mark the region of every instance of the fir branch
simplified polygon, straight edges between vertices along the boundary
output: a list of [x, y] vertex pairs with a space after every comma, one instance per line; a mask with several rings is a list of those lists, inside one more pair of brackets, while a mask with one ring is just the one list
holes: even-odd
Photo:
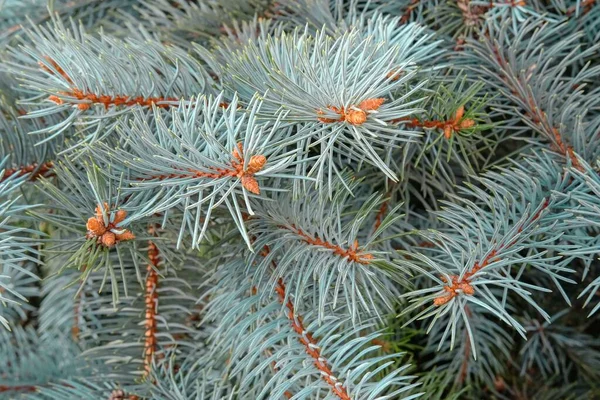
[[[496, 79], [498, 83], [488, 82], [503, 92], [505, 97], [514, 101], [522, 111], [518, 113], [535, 130], [542, 134], [552, 145], [552, 149], [565, 158], [573, 168], [581, 171], [582, 167], [578, 160], [573, 144], [569, 142], [573, 136], [565, 132], [564, 120], [572, 119], [573, 115], [566, 115], [577, 101], [585, 104], [586, 99], [578, 83], [582, 83], [589, 77], [597, 74], [597, 68], [583, 69], [573, 78], [564, 77], [566, 67], [584, 58], [596, 50], [593, 46], [574, 56], [578, 51], [577, 40], [580, 35], [572, 35], [553, 45], [545, 45], [554, 29], [543, 22], [534, 20], [521, 26], [518, 31], [511, 33], [508, 29], [510, 20], [503, 22], [500, 29], [488, 23], [489, 35], [479, 43], [472, 41], [468, 44], [476, 59], [484, 61], [490, 66], [483, 71], [492, 79]], [[513, 53], [506, 53], [505, 48], [524, 48], [517, 58]], [[554, 57], [561, 53], [562, 61], [557, 63]], [[538, 76], [543, 71], [544, 77]], [[523, 38], [529, 41], [526, 45]], [[574, 84], [577, 89], [573, 90]]]
[[[18, 117], [26, 111], [19, 111], [9, 96], [15, 95], [11, 90], [3, 93], [6, 97], [0, 100], [0, 158], [7, 158], [3, 164], [4, 173], [0, 181], [7, 180], [12, 177], [17, 178], [27, 176], [28, 181], [34, 181], [41, 176], [48, 177], [52, 175], [53, 161], [57, 143], [52, 141], [36, 146], [29, 132], [41, 129], [49, 123], [59, 122], [52, 118], [42, 121], [28, 120]], [[8, 80], [7, 76], [0, 74], [0, 81]]]
[[[313, 204], [291, 201], [293, 195], [284, 194], [277, 197], [277, 201], [256, 205], [254, 218], [248, 221], [250, 232], [256, 237], [255, 246], [268, 247], [271, 252], [264, 258], [257, 254], [249, 254], [248, 265], [256, 265], [254, 276], [257, 281], [268, 279], [273, 287], [276, 283], [275, 277], [285, 276], [297, 298], [304, 298], [304, 292], [312, 292], [319, 306], [317, 312], [320, 318], [324, 317], [327, 303], [331, 302], [334, 306], [345, 299], [353, 321], [358, 321], [361, 313], [380, 315], [379, 305], [391, 309], [392, 287], [391, 281], [405, 284], [404, 269], [390, 260], [388, 254], [375, 246], [374, 241], [389, 226], [401, 216], [392, 211], [377, 231], [368, 236], [365, 242], [360, 245], [358, 233], [362, 226], [370, 222], [381, 202], [381, 196], [371, 196], [363, 200], [362, 206], [356, 213], [346, 214], [352, 203], [347, 192], [338, 192], [331, 201], [326, 194], [313, 187], [303, 195], [313, 199]], [[358, 183], [339, 180], [334, 183], [338, 188], [348, 187], [351, 191]], [[276, 272], [271, 272], [273, 260], [277, 263]], [[323, 217], [335, 215], [334, 220]], [[323, 221], [316, 226], [314, 221]]]
[[135, 112], [133, 123], [121, 125], [123, 141], [120, 145], [100, 145], [101, 152], [97, 155], [107, 164], [113, 164], [114, 176], [127, 176], [129, 187], [124, 188], [133, 198], [146, 203], [132, 216], [132, 220], [142, 220], [155, 214], [180, 209], [183, 213], [181, 221], [184, 228], [180, 231], [179, 242], [181, 246], [186, 227], [192, 236], [193, 245], [197, 247], [205, 235], [215, 208], [224, 203], [243, 238], [250, 245], [242, 215], [242, 206], [252, 215], [250, 198], [274, 189], [262, 184], [268, 178], [307, 179], [290, 169], [299, 150], [288, 150], [285, 144], [289, 143], [289, 131], [283, 128], [280, 117], [272, 122], [260, 124], [257, 120], [262, 104], [256, 96], [248, 105], [248, 109], [238, 109], [236, 96], [225, 110], [221, 105], [223, 96], [196, 99], [193, 107], [172, 110], [168, 121], [163, 120], [160, 110], [154, 110], [155, 121], [151, 129], [144, 112]]
[[[597, 233], [600, 226], [600, 206], [599, 202], [600, 196], [600, 175], [597, 169], [588, 164], [583, 160], [580, 161], [583, 168], [583, 172], [577, 171], [574, 177], [575, 181], [582, 185], [578, 189], [569, 193], [577, 204], [573, 209], [574, 218], [569, 221], [569, 225], [572, 229], [579, 230], [576, 235], [572, 235], [571, 239], [575, 244], [564, 253], [585, 260], [585, 268], [582, 274], [582, 280], [588, 276], [591, 264], [597, 259], [598, 251], [598, 247], [600, 239]], [[584, 288], [578, 296], [578, 298], [585, 298], [584, 307], [588, 306], [592, 301], [600, 288], [600, 276], [596, 277], [592, 277], [591, 282]], [[600, 308], [600, 301], [592, 307], [588, 316], [595, 314]]]
[[[471, 303], [485, 308], [501, 320], [515, 328], [520, 335], [525, 335], [523, 326], [506, 309], [507, 296], [509, 292], [520, 297], [531, 305], [547, 319], [547, 314], [531, 297], [530, 290], [547, 291], [545, 287], [524, 282], [522, 277], [526, 265], [550, 277], [568, 302], [560, 282], [575, 283], [560, 274], [574, 272], [567, 266], [571, 260], [553, 254], [554, 243], [564, 234], [569, 216], [568, 207], [555, 196], [547, 197], [552, 187], [561, 187], [560, 191], [575, 187], [568, 175], [557, 178], [554, 172], [555, 165], [531, 165], [542, 177], [544, 172], [548, 173], [547, 180], [543, 184], [527, 175], [525, 167], [522, 174], [513, 169], [510, 175], [488, 173], [478, 180], [494, 194], [489, 194], [480, 189], [473, 187], [463, 192], [481, 201], [481, 205], [455, 197], [459, 202], [466, 201], [464, 209], [456, 203], [446, 203], [447, 210], [437, 213], [443, 223], [448, 225], [448, 231], [425, 233], [424, 237], [436, 245], [432, 250], [431, 256], [406, 252], [400, 252], [410, 257], [411, 263], [417, 262], [419, 271], [437, 284], [433, 287], [417, 290], [404, 296], [411, 298], [413, 303], [405, 312], [416, 310], [429, 303], [430, 305], [416, 315], [414, 319], [433, 317], [431, 326], [443, 315], [452, 312], [452, 323], [446, 327], [455, 335], [456, 329], [454, 318], [462, 318], [467, 324], [467, 317], [462, 309], [466, 304]], [[530, 187], [528, 194], [514, 192], [510, 187], [517, 187], [521, 190]], [[499, 193], [512, 201], [510, 205], [497, 197]], [[438, 278], [428, 271], [433, 270], [442, 275]], [[495, 293], [493, 287], [503, 290]]]
[[491, 314], [485, 309], [475, 304], [471, 304], [463, 309], [466, 319], [457, 320], [456, 334], [449, 334], [447, 325], [454, 316], [447, 314], [441, 317], [443, 321], [432, 328], [423, 355], [426, 360], [426, 368], [435, 367], [447, 374], [448, 378], [453, 383], [447, 382], [454, 388], [466, 387], [480, 384], [485, 387], [493, 387], [497, 376], [506, 372], [509, 367], [512, 356], [511, 349], [515, 342], [509, 333], [493, 319]]
[[[511, 247], [518, 243], [520, 238], [516, 237], [510, 241], [505, 241], [483, 252], [487, 255], [480, 261], [475, 262], [475, 264], [460, 276], [452, 275], [448, 281], [446, 277], [441, 278], [446, 284], [443, 289], [444, 293], [434, 299], [434, 305], [440, 306], [445, 304], [461, 293], [468, 295], [474, 295], [475, 291], [471, 283], [472, 278], [481, 270], [485, 268], [490, 264], [499, 261], [500, 257], [498, 254], [511, 251]], [[536, 224], [550, 204], [549, 199], [544, 199], [533, 215], [520, 223], [518, 227], [514, 227], [510, 230], [514, 230], [516, 235], [522, 233], [524, 228]]]
[[[103, 176], [96, 164], [88, 164], [84, 161], [77, 163], [65, 160], [58, 163], [54, 169], [57, 179], [56, 184], [42, 177], [39, 182], [43, 194], [48, 200], [52, 210], [31, 212], [36, 218], [49, 224], [56, 234], [44, 241], [49, 243], [43, 250], [49, 259], [65, 254], [69, 255], [58, 272], [71, 268], [79, 270], [81, 274], [80, 291], [92, 272], [103, 269], [114, 287], [117, 281], [115, 267], [124, 272], [123, 257], [134, 259], [137, 271], [138, 267], [137, 260], [143, 258], [136, 243], [145, 239], [138, 234], [144, 231], [140, 222], [132, 227], [127, 207], [136, 207], [136, 201], [126, 197], [121, 192], [122, 183]], [[118, 290], [113, 287], [114, 302], [118, 302]], [[145, 224], [153, 219], [148, 217]]]
[[282, 278], [279, 278], [275, 290], [279, 300], [289, 310], [285, 313], [289, 320], [293, 330], [298, 336], [298, 340], [305, 348], [306, 353], [312, 358], [315, 366], [321, 373], [322, 379], [331, 387], [331, 391], [341, 400], [351, 400], [343, 381], [339, 380], [333, 373], [327, 359], [322, 356], [320, 347], [318, 343], [311, 333], [304, 328], [302, 317], [296, 314], [294, 306], [286, 292], [286, 287]]
[[[18, 262], [16, 268], [8, 262], [3, 262], [0, 268], [0, 301], [3, 305], [0, 308], [0, 323], [10, 330], [10, 326], [27, 323], [35, 309], [34, 303], [39, 295], [39, 283], [40, 279], [37, 275], [37, 263], [29, 260]], [[6, 247], [0, 245], [0, 249], [6, 251]]]
[[520, 375], [524, 375], [533, 368], [543, 377], [548, 379], [553, 376], [567, 376], [573, 369], [577, 369], [582, 379], [593, 381], [597, 380], [600, 361], [600, 350], [594, 341], [593, 336], [575, 327], [565, 326], [558, 323], [559, 320], [568, 318], [568, 309], [553, 315], [551, 321], [540, 321], [530, 318], [526, 319], [525, 326], [528, 333], [528, 342], [520, 349], [521, 363]]
[[460, 106], [452, 119], [445, 121], [432, 120], [428, 121], [420, 121], [416, 118], [404, 118], [396, 120], [393, 122], [402, 123], [412, 128], [418, 127], [427, 128], [434, 128], [443, 130], [444, 136], [446, 139], [450, 139], [454, 133], [457, 133], [463, 129], [471, 128], [475, 125], [475, 121], [469, 118], [463, 119], [464, 111], [464, 106]]
[[[157, 246], [151, 241], [148, 241], [148, 258], [150, 262], [147, 268], [147, 272], [145, 292], [145, 307], [146, 307], [144, 324], [145, 328], [144, 363], [144, 373], [147, 377], [151, 370], [153, 357], [156, 350], [157, 342], [156, 333], [157, 327], [158, 289], [159, 278], [157, 270], [161, 261], [160, 254]], [[154, 231], [155, 227], [150, 227], [150, 234]]]
[[[193, 43], [207, 43], [224, 33], [231, 24], [249, 20], [256, 15], [268, 18], [269, 10], [276, 6], [277, 2], [270, 0], [225, 0], [202, 3], [196, 3], [185, 0], [156, 0], [152, 2], [141, 2], [135, 11], [140, 14], [143, 28], [147, 31], [158, 37], [161, 42], [175, 44], [183, 48], [187, 48]], [[128, 25], [133, 25], [131, 22], [135, 15], [127, 14], [118, 17]], [[140, 29], [136, 25], [134, 29]]]
[[[400, 355], [376, 356], [373, 352], [380, 348], [370, 342], [380, 336], [368, 322], [351, 328], [346, 317], [328, 317], [320, 324], [315, 322], [316, 315], [307, 303], [311, 297], [306, 297], [302, 305], [303, 313], [292, 301], [293, 292], [279, 279], [274, 287], [262, 284], [253, 289], [243, 271], [244, 262], [234, 261], [216, 275], [217, 286], [211, 293], [206, 322], [221, 320], [211, 339], [212, 351], [207, 357], [215, 365], [221, 365], [219, 354], [228, 358], [227, 367], [223, 373], [228, 379], [238, 383], [240, 390], [254, 391], [256, 399], [279, 398], [289, 391], [304, 398], [314, 394], [326, 392], [330, 398], [345, 399], [359, 399], [380, 396], [411, 399], [415, 397], [405, 394], [416, 386], [406, 382], [411, 378], [398, 375], [407, 367], [395, 368], [383, 381], [371, 382], [377, 372], [392, 364], [392, 359]], [[370, 371], [366, 371], [367, 365], [379, 365], [378, 361], [383, 364]], [[268, 358], [264, 360], [265, 348], [269, 349]], [[341, 308], [336, 314], [345, 315]], [[278, 273], [275, 263], [273, 273]], [[274, 361], [276, 368], [271, 368]]]
[[26, 328], [15, 326], [11, 332], [0, 331], [0, 354], [4, 361], [0, 367], [0, 392], [7, 392], [13, 396], [20, 392], [32, 392], [53, 383], [58, 384], [63, 379], [71, 377], [86, 377], [96, 365], [84, 363], [78, 356], [81, 350], [67, 338], [62, 332], [52, 331], [46, 332], [47, 336], [43, 338], [31, 327]]
[[359, 247], [358, 240], [355, 240], [349, 248], [345, 248], [323, 240], [316, 235], [314, 237], [306, 233], [292, 224], [289, 228], [292, 232], [301, 237], [301, 240], [313, 246], [322, 247], [331, 251], [336, 255], [343, 258], [346, 258], [350, 261], [360, 264], [367, 265], [374, 259], [373, 255], [362, 251]]
[[[232, 90], [236, 90], [243, 101], [248, 101], [257, 93], [264, 93], [263, 118], [274, 118], [282, 108], [287, 112], [284, 120], [303, 125], [298, 137], [299, 146], [309, 149], [320, 149], [320, 155], [315, 164], [307, 168], [307, 176], [315, 176], [321, 182], [325, 176], [343, 169], [336, 161], [339, 155], [347, 160], [375, 165], [394, 181], [398, 178], [383, 160], [386, 146], [397, 147], [403, 142], [414, 140], [416, 134], [390, 125], [391, 121], [419, 110], [411, 108], [420, 102], [416, 94], [425, 82], [417, 72], [420, 60], [424, 62], [439, 53], [436, 42], [428, 43], [429, 54], [421, 49], [413, 51], [409, 45], [413, 43], [426, 43], [431, 39], [420, 29], [412, 25], [402, 29], [394, 26], [395, 21], [379, 17], [374, 24], [352, 30], [338, 37], [329, 37], [323, 30], [313, 35], [296, 32], [247, 43], [243, 50], [235, 52], [225, 48], [218, 50], [227, 65], [223, 72], [226, 85]], [[402, 76], [387, 77], [392, 69], [403, 70]], [[409, 89], [397, 95], [397, 89], [410, 83]], [[346, 82], [361, 82], [349, 86]], [[278, 54], [274, 58], [268, 54]]]
[[68, 112], [69, 116], [59, 123], [42, 128], [35, 133], [49, 134], [47, 138], [53, 138], [66, 131], [74, 124], [81, 126], [90, 131], [84, 139], [90, 142], [106, 136], [113, 130], [119, 117], [136, 108], [164, 107], [179, 106], [182, 99], [189, 99], [193, 96], [210, 90], [210, 78], [199, 63], [187, 55], [185, 51], [173, 46], [165, 46], [158, 43], [133, 40], [124, 41], [104, 35], [97, 36], [87, 33], [82, 26], [66, 28], [60, 20], [53, 18], [51, 26], [32, 26], [27, 32], [32, 44], [28, 44], [23, 51], [11, 50], [13, 57], [7, 64], [11, 70], [24, 84], [17, 90], [31, 97], [20, 102], [27, 107], [29, 118], [43, 118]]
[[[56, 9], [42, 9], [43, 0], [0, 0], [0, 45], [8, 45], [0, 76], [0, 321], [13, 330], [0, 332], [0, 395], [41, 400], [241, 399], [368, 400], [380, 399], [537, 398], [551, 400], [594, 397], [600, 358], [593, 332], [598, 322], [600, 179], [598, 28], [599, 9], [593, 1], [367, 0], [105, 0], [55, 0]], [[557, 297], [590, 309], [559, 312]], [[406, 371], [419, 375], [420, 387]], [[402, 360], [404, 350], [413, 366]]]

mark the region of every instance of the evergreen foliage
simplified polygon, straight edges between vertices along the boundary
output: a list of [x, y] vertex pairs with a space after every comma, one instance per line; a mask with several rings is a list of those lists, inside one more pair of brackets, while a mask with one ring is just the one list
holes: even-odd
[[277, 0], [0, 0], [0, 398], [39, 400], [329, 399], [333, 400], [418, 399], [600, 399], [600, 44], [600, 5], [594, 0]]

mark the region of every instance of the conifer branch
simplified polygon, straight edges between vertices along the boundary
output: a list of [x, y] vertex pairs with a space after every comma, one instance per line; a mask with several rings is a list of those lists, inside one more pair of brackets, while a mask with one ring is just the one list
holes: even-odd
[[[500, 85], [493, 84], [506, 93], [506, 97], [514, 101], [521, 110], [521, 114], [532, 127], [544, 135], [552, 144], [553, 150], [569, 161], [573, 168], [582, 171], [582, 167], [577, 157], [572, 144], [566, 139], [571, 136], [562, 131], [554, 122], [563, 111], [569, 96], [573, 97], [573, 101], [583, 93], [578, 88], [572, 96], [572, 86], [589, 73], [583, 70], [580, 75], [570, 79], [563, 79], [564, 69], [576, 59], [566, 59], [556, 65], [552, 57], [541, 58], [542, 54], [553, 54], [563, 52], [573, 55], [572, 47], [578, 35], [573, 35], [557, 45], [544, 45], [551, 32], [550, 27], [537, 21], [532, 21], [522, 27], [519, 32], [507, 33], [507, 23], [499, 30], [488, 23], [488, 28], [492, 29], [480, 45], [470, 41], [470, 46], [475, 52], [475, 59], [484, 58], [494, 70], [485, 70], [486, 74], [499, 81]], [[535, 42], [537, 46], [527, 45], [526, 50], [517, 58], [505, 53], [505, 49], [499, 46], [510, 43], [514, 46], [525, 46], [524, 40]], [[555, 96], [561, 96], [560, 105], [551, 100], [553, 94], [547, 90], [555, 90]], [[587, 49], [579, 57], [584, 57], [594, 49]], [[551, 77], [544, 76], [543, 80], [537, 75], [542, 71]], [[545, 53], [542, 49], [549, 47]], [[554, 105], [553, 109], [545, 108]]]
[[322, 247], [332, 251], [336, 255], [338, 256], [360, 264], [367, 265], [374, 259], [373, 255], [360, 250], [358, 240], [355, 240], [349, 248], [345, 248], [341, 246], [331, 243], [321, 239], [316, 235], [310, 235], [306, 233], [301, 229], [292, 224], [289, 229], [300, 237], [305, 242], [313, 246]]
[[427, 120], [421, 121], [416, 118], [405, 117], [392, 121], [395, 123], [400, 123], [412, 128], [420, 127], [421, 128], [433, 128], [442, 130], [446, 139], [450, 139], [453, 133], [456, 133], [463, 129], [468, 129], [475, 126], [475, 121], [472, 119], [463, 117], [465, 111], [464, 106], [460, 106], [456, 112], [453, 119], [445, 121], [433, 120]]
[[53, 164], [52, 160], [39, 165], [36, 163], [19, 167], [20, 168], [10, 168], [4, 169], [4, 174], [0, 178], [0, 182], [7, 180], [13, 177], [22, 177], [26, 175], [28, 176], [28, 180], [33, 181], [41, 177], [48, 177], [52, 175]]
[[0, 395], [41, 400], [70, 399], [138, 400], [145, 399], [212, 399], [445, 400], [522, 397], [549, 400], [591, 396], [600, 375], [600, 349], [595, 333], [598, 312], [600, 221], [600, 97], [598, 51], [600, 9], [596, 0], [205, 0], [81, 0], [54, 0], [55, 10], [38, 7], [39, 0], [0, 2], [0, 47], [6, 47], [0, 66], [0, 323], [8, 329], [0, 331]]
[[[332, 118], [318, 117], [317, 119], [321, 122], [326, 123], [343, 122], [347, 122], [352, 125], [362, 125], [367, 120], [368, 112], [377, 111], [381, 105], [385, 102], [385, 98], [374, 98], [372, 99], [367, 99], [363, 101], [357, 106], [351, 106], [346, 109], [342, 106], [341, 107], [329, 106], [327, 108], [340, 116], [337, 118]], [[319, 115], [323, 115], [324, 113], [321, 109], [316, 113]], [[396, 80], [400, 77], [394, 74], [392, 79]]]
[[207, 167], [206, 169], [213, 172], [205, 172], [201, 170], [193, 169], [180, 173], [174, 173], [167, 175], [150, 176], [149, 178], [142, 178], [143, 181], [155, 179], [160, 180], [164, 180], [182, 178], [201, 178], [214, 179], [231, 178], [240, 179], [243, 187], [251, 193], [259, 195], [260, 189], [257, 181], [254, 175], [262, 170], [267, 162], [265, 155], [252, 155], [246, 165], [244, 158], [243, 142], [238, 142], [237, 147], [233, 149], [232, 154], [233, 159], [229, 168], [215, 168]]
[[[444, 276], [442, 279], [446, 284], [443, 288], [445, 292], [434, 299], [434, 305], [440, 306], [445, 304], [461, 293], [471, 296], [475, 294], [475, 290], [471, 283], [473, 277], [490, 264], [498, 261], [502, 253], [511, 250], [511, 247], [517, 243], [519, 239], [517, 237], [511, 240], [506, 240], [501, 245], [485, 251], [486, 256], [482, 260], [477, 262], [463, 274], [459, 276], [455, 275], [451, 276], [448, 282]], [[523, 230], [524, 226], [535, 224], [550, 203], [548, 199], [545, 199], [534, 215], [526, 220], [521, 221], [517, 229], [512, 229], [515, 233], [515, 235], [519, 235]]]
[[[74, 82], [58, 64], [49, 57], [45, 57], [51, 68], [40, 61], [38, 63], [41, 69], [53, 75], [55, 70], [71, 87], [66, 91], [59, 92], [60, 97], [56, 95], [50, 95], [47, 99], [59, 105], [64, 105], [65, 101], [75, 106], [80, 110], [84, 111], [89, 109], [93, 104], [102, 104], [107, 111], [112, 106], [117, 107], [121, 106], [130, 107], [137, 105], [144, 107], [150, 107], [155, 106], [159, 108], [168, 108], [172, 106], [178, 106], [181, 99], [174, 97], [151, 97], [145, 98], [142, 96], [132, 97], [125, 95], [106, 95], [89, 92], [86, 92], [74, 86]], [[69, 97], [75, 99], [75, 102], [69, 101]], [[67, 96], [66, 100], [63, 96]]]
[[294, 306], [286, 292], [286, 287], [282, 278], [278, 278], [275, 290], [281, 303], [284, 304], [287, 309], [286, 315], [294, 332], [298, 335], [298, 340], [304, 347], [306, 352], [312, 359], [313, 364], [321, 373], [321, 378], [329, 385], [332, 392], [341, 400], [352, 400], [345, 387], [344, 382], [338, 379], [334, 374], [327, 360], [321, 354], [321, 349], [313, 335], [305, 329], [303, 322], [303, 318], [296, 313]]
[[[335, 305], [342, 297], [352, 299], [348, 306], [353, 319], [357, 317], [359, 310], [378, 313], [377, 303], [391, 308], [391, 289], [386, 283], [389, 279], [404, 283], [403, 269], [388, 259], [386, 251], [381, 250], [370, 244], [381, 233], [384, 227], [392, 225], [402, 215], [391, 212], [385, 219], [379, 229], [361, 244], [357, 235], [359, 227], [370, 223], [381, 202], [381, 196], [371, 196], [361, 202], [360, 212], [340, 220], [341, 225], [313, 224], [318, 215], [339, 215], [352, 204], [348, 193], [338, 193], [332, 205], [326, 194], [313, 187], [304, 195], [315, 199], [314, 204], [301, 204], [288, 200], [294, 194], [282, 194], [276, 197], [278, 206], [269, 201], [254, 207], [256, 217], [248, 221], [248, 230], [256, 236], [256, 247], [268, 246], [271, 250], [268, 256], [259, 258], [254, 254], [249, 256], [249, 264], [257, 263], [256, 280], [269, 279], [274, 286], [276, 282], [271, 271], [271, 261], [276, 257], [280, 259], [274, 276], [285, 276], [297, 298], [302, 298], [305, 291], [313, 292], [320, 304], [331, 300]], [[296, 286], [300, 276], [314, 277], [314, 284]], [[318, 310], [320, 317], [324, 317], [325, 309], [321, 305]], [[357, 182], [347, 182], [348, 188], [354, 188]], [[324, 280], [332, 283], [332, 287], [323, 284]], [[344, 184], [340, 180], [333, 184], [340, 185]], [[293, 259], [286, 254], [296, 254]]]
[[492, 50], [498, 64], [502, 71], [502, 80], [514, 96], [519, 99], [525, 110], [524, 115], [543, 130], [547, 136], [553, 143], [557, 152], [564, 157], [570, 160], [574, 168], [581, 171], [582, 168], [573, 150], [572, 146], [566, 144], [560, 131], [555, 127], [550, 125], [547, 115], [547, 111], [539, 108], [536, 103], [534, 98], [529, 95], [525, 96], [524, 93], [528, 93], [527, 88], [522, 85], [519, 77], [512, 75], [512, 70], [509, 66], [504, 57], [500, 55], [500, 50], [496, 45], [492, 45]]
[[[78, 109], [84, 111], [89, 109], [93, 104], [102, 104], [107, 111], [111, 106], [120, 107], [118, 106], [131, 107], [136, 105], [144, 107], [150, 107], [155, 106], [159, 108], [167, 108], [179, 105], [181, 99], [173, 97], [151, 97], [145, 98], [141, 96], [133, 97], [122, 95], [100, 95], [93, 93], [85, 92], [75, 88], [68, 91], [59, 92], [61, 97], [56, 95], [52, 95], [47, 99], [59, 105], [67, 103], [71, 103]], [[67, 98], [73, 98], [77, 101], [72, 102]], [[66, 99], [61, 96], [68, 96]]]
[[[143, 361], [144, 373], [144, 378], [150, 374], [157, 345], [157, 320], [156, 316], [158, 307], [158, 281], [159, 279], [157, 270], [161, 261], [160, 257], [160, 253], [156, 245], [152, 241], [148, 241], [148, 258], [150, 262], [147, 267], [147, 273], [145, 289], [145, 315], [144, 324], [145, 330], [144, 337], [144, 357]], [[149, 230], [152, 235], [155, 227], [151, 227]]]
[[45, 118], [59, 116], [65, 111], [72, 112], [67, 118], [49, 124], [35, 132], [50, 135], [43, 140], [49, 140], [69, 131], [73, 125], [83, 126], [86, 131], [86, 142], [93, 142], [110, 134], [115, 128], [120, 116], [137, 108], [149, 109], [178, 107], [189, 102], [198, 94], [212, 91], [208, 84], [212, 81], [200, 63], [179, 48], [158, 43], [132, 39], [126, 42], [104, 34], [98, 35], [89, 34], [80, 26], [67, 29], [59, 19], [54, 18], [48, 26], [32, 26], [26, 31], [30, 41], [25, 52], [11, 49], [13, 57], [9, 64], [10, 71], [24, 83], [17, 89], [29, 97], [21, 101], [28, 113], [27, 118]]

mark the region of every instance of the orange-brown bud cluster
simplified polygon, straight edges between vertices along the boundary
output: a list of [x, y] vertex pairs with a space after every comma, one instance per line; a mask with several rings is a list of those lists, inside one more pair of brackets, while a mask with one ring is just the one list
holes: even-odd
[[455, 297], [461, 292], [467, 295], [472, 295], [476, 292], [468, 279], [460, 281], [459, 282], [458, 277], [454, 276], [452, 278], [452, 284], [443, 288], [446, 293], [435, 298], [434, 301], [434, 305], [439, 306], [445, 304]]
[[460, 106], [455, 113], [454, 118], [447, 121], [432, 120], [428, 121], [420, 121], [415, 118], [402, 118], [391, 121], [397, 123], [403, 123], [410, 127], [436, 128], [443, 130], [444, 136], [446, 139], [450, 139], [453, 133], [459, 132], [463, 129], [467, 129], [475, 126], [475, 120], [468, 118], [464, 118], [464, 106]]
[[122, 241], [134, 240], [135, 236], [132, 232], [126, 229], [117, 227], [117, 225], [125, 219], [127, 215], [127, 212], [123, 210], [118, 210], [114, 215], [113, 221], [105, 225], [103, 214], [103, 209], [107, 212], [109, 212], [109, 205], [105, 202], [102, 209], [99, 204], [96, 208], [96, 212], [95, 216], [88, 219], [86, 226], [88, 230], [86, 237], [88, 239], [96, 238], [97, 243], [109, 248]]
[[[361, 125], [366, 122], [368, 113], [370, 111], [376, 111], [385, 102], [385, 98], [371, 98], [363, 101], [357, 106], [353, 106], [346, 109], [343, 107], [327, 106], [328, 109], [338, 114], [338, 118], [317, 117], [318, 121], [325, 123], [343, 122], [347, 122], [352, 125]], [[325, 115], [324, 111], [318, 109], [317, 114], [320, 115]]]
[[173, 174], [153, 176], [152, 179], [161, 179], [188, 177], [193, 176], [199, 178], [222, 179], [220, 178], [231, 177], [239, 178], [244, 188], [254, 194], [260, 194], [260, 189], [257, 181], [254, 175], [263, 169], [268, 159], [263, 155], [257, 155], [251, 156], [245, 169], [244, 168], [244, 153], [241, 141], [232, 152], [233, 159], [229, 168], [208, 168], [210, 172], [192, 169]]
[[231, 162], [236, 171], [235, 175], [239, 178], [241, 178], [241, 182], [244, 188], [254, 194], [260, 194], [260, 188], [254, 174], [262, 170], [267, 161], [266, 157], [263, 155], [253, 155], [248, 162], [247, 168], [244, 170], [243, 166], [244, 162], [243, 147], [241, 141], [231, 153], [235, 160]]
[[463, 119], [464, 113], [464, 106], [460, 106], [457, 111], [455, 115], [454, 120], [449, 121], [448, 120], [444, 126], [444, 137], [449, 140], [453, 132], [457, 132], [463, 129], [467, 129], [472, 127], [475, 125], [475, 121], [467, 118]]

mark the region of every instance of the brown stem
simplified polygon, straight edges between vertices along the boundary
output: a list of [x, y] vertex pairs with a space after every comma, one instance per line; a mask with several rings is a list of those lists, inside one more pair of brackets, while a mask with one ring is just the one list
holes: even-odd
[[48, 161], [40, 165], [36, 163], [31, 164], [22, 166], [17, 168], [9, 168], [4, 170], [4, 174], [0, 180], [2, 182], [14, 176], [17, 177], [21, 177], [27, 174], [32, 174], [28, 177], [30, 181], [34, 181], [40, 177], [47, 177], [51, 176], [52, 172], [51, 171], [54, 165], [52, 161]]
[[19, 391], [20, 392], [36, 392], [37, 390], [36, 386], [29, 385], [15, 386], [0, 385], [0, 393], [5, 392]]
[[292, 224], [291, 229], [294, 233], [301, 237], [303, 241], [309, 244], [333, 250], [333, 253], [339, 256], [361, 264], [366, 265], [374, 258], [372, 254], [363, 252], [359, 250], [359, 246], [356, 240], [350, 248], [346, 249], [340, 246], [331, 243], [321, 239], [315, 235], [314, 237], [306, 233], [301, 229]]
[[[157, 345], [156, 330], [157, 332], [157, 320], [158, 294], [157, 290], [158, 286], [158, 276], [157, 269], [161, 261], [160, 253], [156, 245], [152, 241], [148, 241], [148, 257], [150, 262], [147, 267], [146, 289], [145, 296], [145, 319], [144, 323], [145, 329], [144, 360], [144, 376], [148, 376], [151, 371], [152, 363]], [[155, 231], [155, 227], [150, 227], [149, 232], [154, 235]]]
[[[73, 97], [78, 100], [87, 102], [77, 104], [77, 108], [81, 110], [87, 110], [94, 104], [103, 104], [106, 110], [113, 106], [124, 106], [129, 107], [137, 105], [145, 107], [150, 107], [154, 105], [160, 108], [168, 108], [173, 106], [172, 102], [178, 102], [180, 98], [172, 97], [145, 97], [141, 96], [133, 97], [122, 95], [111, 96], [109, 95], [98, 95], [94, 93], [86, 92], [76, 88], [75, 88], [68, 91], [61, 92], [62, 95]], [[65, 100], [55, 95], [48, 96], [48, 100], [60, 105], [64, 104]]]
[[227, 177], [240, 178], [243, 187], [250, 192], [256, 194], [260, 194], [260, 188], [255, 177], [256, 173], [262, 170], [267, 161], [266, 157], [262, 155], [257, 155], [251, 156], [246, 169], [244, 169], [244, 155], [241, 141], [232, 152], [233, 159], [229, 168], [210, 168], [211, 172], [206, 172], [194, 169], [188, 169], [187, 171], [181, 170], [181, 173], [151, 176], [140, 180], [156, 179], [161, 180], [177, 178], [191, 178], [189, 177], [201, 178], [218, 179]]
[[316, 339], [305, 328], [302, 317], [297, 315], [293, 304], [286, 294], [286, 287], [281, 277], [277, 283], [275, 290], [278, 295], [280, 303], [285, 304], [287, 311], [286, 315], [290, 322], [292, 328], [298, 336], [298, 340], [304, 347], [307, 354], [313, 359], [313, 363], [320, 372], [322, 378], [331, 388], [332, 392], [342, 400], [352, 400], [343, 384], [333, 373], [327, 360], [322, 356], [320, 347]]
[[457, 110], [453, 118], [445, 121], [439, 120], [427, 120], [421, 121], [416, 118], [412, 118], [406, 117], [393, 120], [392, 123], [400, 123], [412, 128], [420, 127], [423, 128], [433, 128], [443, 130], [445, 139], [450, 139], [453, 133], [457, 133], [463, 129], [472, 128], [475, 124], [475, 120], [468, 118], [463, 118], [464, 112], [464, 106], [460, 106]]

